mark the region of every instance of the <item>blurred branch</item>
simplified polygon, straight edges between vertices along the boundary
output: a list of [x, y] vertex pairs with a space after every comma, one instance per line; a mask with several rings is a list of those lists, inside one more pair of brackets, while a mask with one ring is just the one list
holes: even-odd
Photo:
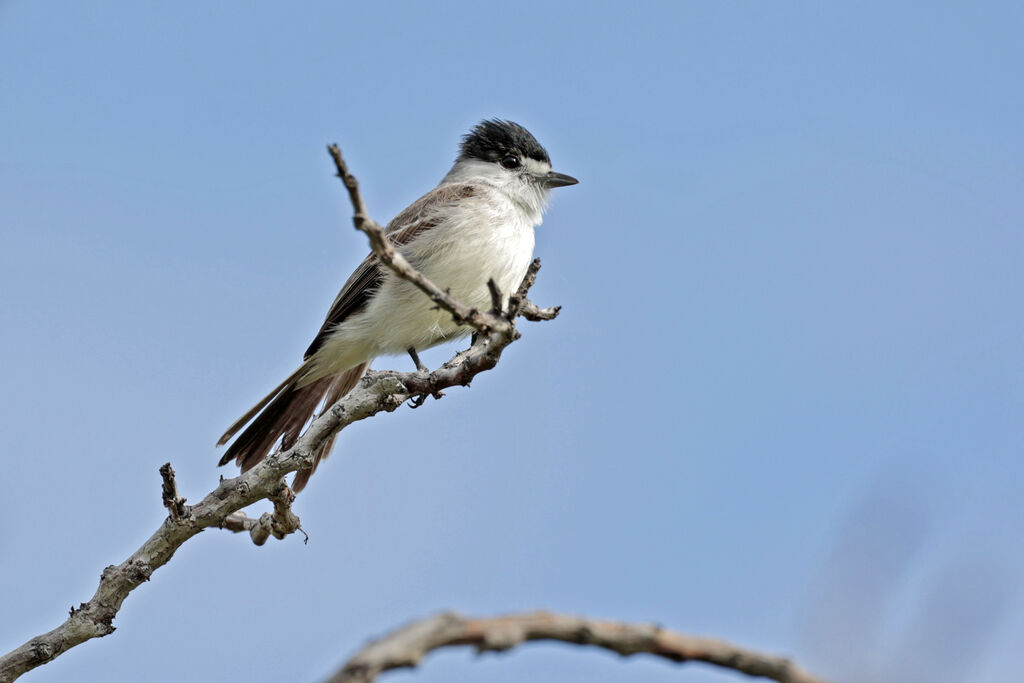
[[[494, 312], [479, 312], [457, 301], [410, 266], [401, 255], [394, 252], [378, 224], [368, 217], [356, 180], [345, 166], [336, 144], [330, 150], [353, 203], [355, 225], [368, 234], [376, 255], [400, 277], [414, 283], [461, 324], [471, 324], [478, 332], [473, 344], [433, 372], [368, 372], [355, 389], [322, 412], [290, 449], [272, 454], [241, 476], [222, 480], [216, 488], [191, 508], [179, 494], [170, 463], [161, 468], [162, 483], [161, 498], [170, 514], [150, 538], [123, 563], [105, 568], [94, 596], [76, 608], [72, 608], [66, 621], [50, 632], [35, 637], [0, 658], [0, 683], [8, 683], [89, 639], [107, 635], [116, 630], [112, 623], [127, 596], [171, 559], [177, 548], [209, 526], [248, 532], [258, 546], [272, 535], [279, 539], [300, 529], [298, 517], [289, 509], [295, 496], [281, 481], [288, 473], [310, 468], [321, 445], [348, 425], [381, 412], [391, 412], [408, 400], [427, 395], [437, 395], [442, 389], [458, 385], [468, 386], [474, 376], [495, 367], [504, 348], [520, 337], [513, 321], [526, 307]], [[264, 498], [274, 502], [274, 511], [254, 520], [238, 511]], [[520, 289], [523, 300], [539, 268], [539, 260], [535, 260]]]
[[825, 683], [786, 658], [753, 651], [719, 640], [683, 634], [650, 624], [633, 624], [602, 620], [594, 620], [545, 612], [531, 612], [487, 618], [468, 618], [452, 613], [443, 613], [405, 626], [371, 643], [351, 658], [327, 683], [372, 683], [380, 672], [400, 668], [415, 668], [426, 654], [438, 648], [467, 645], [474, 647], [478, 653], [509, 650], [527, 641], [546, 640], [599, 647], [625, 656], [640, 653], [646, 653], [677, 662], [699, 661], [755, 677], [761, 677], [785, 683]]

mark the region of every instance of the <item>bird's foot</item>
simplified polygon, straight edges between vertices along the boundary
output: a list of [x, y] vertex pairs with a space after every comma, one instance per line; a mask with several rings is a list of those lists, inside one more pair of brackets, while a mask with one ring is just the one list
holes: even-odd
[[441, 391], [436, 391], [434, 392], [425, 392], [412, 397], [409, 400], [409, 404], [410, 408], [415, 409], [423, 405], [431, 395], [435, 400], [442, 398], [445, 394]]

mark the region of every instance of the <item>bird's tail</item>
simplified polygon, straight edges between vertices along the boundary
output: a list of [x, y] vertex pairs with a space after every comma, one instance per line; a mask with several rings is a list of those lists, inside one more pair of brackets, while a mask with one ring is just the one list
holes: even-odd
[[[291, 448], [320, 403], [326, 399], [326, 405], [332, 404], [347, 394], [365, 373], [368, 363], [363, 363], [339, 374], [325, 377], [303, 385], [300, 379], [307, 369], [305, 365], [295, 372], [234, 423], [218, 441], [218, 445], [223, 445], [248, 424], [220, 460], [219, 465], [224, 465], [233, 460], [245, 471], [257, 464], [272, 451], [276, 443], [280, 440], [282, 449]], [[293, 489], [298, 492], [305, 486], [321, 459], [327, 456], [334, 442], [333, 435], [315, 453], [313, 466], [309, 469], [297, 472], [293, 484]]]

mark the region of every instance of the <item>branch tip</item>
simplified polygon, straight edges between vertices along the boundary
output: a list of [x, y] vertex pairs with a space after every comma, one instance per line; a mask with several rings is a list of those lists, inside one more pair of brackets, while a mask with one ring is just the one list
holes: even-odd
[[169, 462], [162, 465], [159, 469], [162, 479], [162, 502], [169, 512], [170, 519], [175, 522], [179, 521], [182, 517], [187, 517], [189, 513], [188, 506], [185, 505], [186, 499], [179, 495], [175, 478], [175, 473]]

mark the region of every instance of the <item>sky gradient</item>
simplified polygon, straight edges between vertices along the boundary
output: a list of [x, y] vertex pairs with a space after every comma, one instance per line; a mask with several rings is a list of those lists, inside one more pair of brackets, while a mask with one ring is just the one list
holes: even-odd
[[[1024, 421], [1024, 252], [1023, 11], [1018, 3], [585, 3], [447, 4], [35, 2], [4, 0], [0, 4], [0, 353], [0, 424], [7, 441], [4, 495], [0, 496], [0, 652], [54, 627], [94, 591], [102, 567], [124, 560], [161, 522], [158, 465], [171, 460], [184, 496], [195, 502], [217, 484], [215, 442], [226, 426], [295, 368], [341, 283], [368, 251], [324, 147], [339, 142], [378, 221], [384, 222], [438, 182], [453, 161], [460, 136], [481, 118], [499, 116], [525, 124], [579, 185], [557, 191], [536, 243], [544, 265], [532, 299], [564, 310], [554, 323], [528, 324], [495, 370], [417, 411], [403, 409], [352, 426], [295, 504], [311, 542], [292, 537], [257, 549], [243, 537], [207, 530], [126, 600], [112, 636], [78, 646], [23, 681], [322, 680], [371, 636], [442, 609], [485, 615], [540, 607], [598, 617], [647, 621], [789, 655], [835, 681], [1006, 682], [1019, 675], [1019, 646], [1024, 640]], [[450, 650], [382, 681], [729, 681], [736, 675], [553, 645], [530, 645], [500, 658]], [[379, 359], [374, 367], [411, 369], [405, 357]], [[447, 346], [423, 355], [433, 367], [455, 351]]]

